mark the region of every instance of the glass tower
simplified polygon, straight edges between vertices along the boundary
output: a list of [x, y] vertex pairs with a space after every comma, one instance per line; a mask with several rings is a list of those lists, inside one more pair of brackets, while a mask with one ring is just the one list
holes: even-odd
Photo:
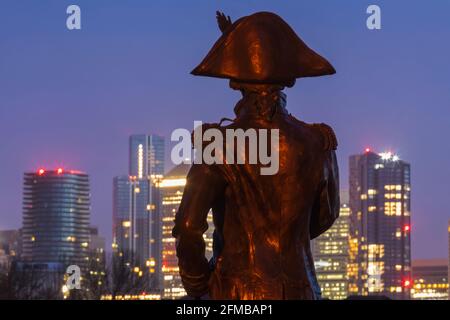
[[120, 255], [125, 255], [125, 259], [132, 267], [148, 271], [149, 277], [149, 289], [153, 291], [161, 291], [161, 226], [159, 190], [156, 186], [161, 179], [164, 171], [164, 138], [154, 135], [132, 135], [129, 139], [129, 174], [125, 176], [118, 176], [113, 179], [113, 250]]
[[351, 229], [349, 275], [349, 295], [382, 295], [394, 299], [409, 299], [412, 285], [411, 273], [410, 222], [410, 198], [411, 188], [410, 165], [395, 155], [389, 152], [378, 154], [368, 150], [363, 154], [350, 156], [349, 166], [350, 172], [349, 183], [350, 191]]
[[131, 135], [129, 139], [129, 176], [136, 176], [138, 179], [142, 179], [151, 175], [163, 175], [164, 171], [164, 138], [156, 135], [148, 135], [141, 134], [137, 135]]
[[23, 220], [22, 239], [23, 247], [22, 258], [25, 262], [47, 264], [59, 264], [65, 269], [69, 265], [74, 264], [85, 268], [88, 258], [88, 250], [90, 235], [90, 198], [89, 179], [87, 174], [76, 171], [68, 171], [60, 169], [49, 171], [41, 169], [37, 172], [29, 172], [24, 174], [23, 208]]

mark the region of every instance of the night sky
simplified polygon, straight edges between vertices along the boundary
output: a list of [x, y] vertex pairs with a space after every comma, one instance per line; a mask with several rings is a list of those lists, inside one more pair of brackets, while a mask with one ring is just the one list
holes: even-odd
[[[224, 117], [233, 117], [232, 110], [240, 94], [229, 89], [227, 80], [193, 77], [189, 73], [201, 60], [220, 34], [215, 21], [215, 10], [223, 10], [234, 19], [258, 11], [266, 10], [278, 13], [291, 25], [307, 44], [330, 60], [337, 70], [335, 76], [299, 80], [295, 87], [287, 90], [289, 111], [306, 122], [326, 122], [334, 128], [340, 143], [338, 151], [343, 189], [348, 185], [348, 156], [370, 147], [376, 151], [392, 150], [412, 165], [412, 234], [413, 258], [446, 257], [450, 193], [450, 145], [448, 141], [450, 118], [450, 1], [366, 1], [360, 0], [258, 1], [100, 0], [47, 0], [43, 1], [1, 0], [0, 5], [0, 229], [21, 227], [22, 176], [24, 171], [36, 170], [40, 167], [78, 169], [90, 173], [92, 194], [92, 223], [99, 226], [101, 233], [111, 240], [112, 193], [112, 176], [127, 174], [128, 135], [136, 133], [156, 133], [168, 137], [175, 128], [192, 129], [193, 121], [215, 122]], [[366, 28], [366, 8], [371, 4], [379, 4], [382, 10], [382, 30], [372, 32]], [[66, 27], [66, 9], [69, 4], [78, 4], [82, 11], [82, 30], [69, 31]]]

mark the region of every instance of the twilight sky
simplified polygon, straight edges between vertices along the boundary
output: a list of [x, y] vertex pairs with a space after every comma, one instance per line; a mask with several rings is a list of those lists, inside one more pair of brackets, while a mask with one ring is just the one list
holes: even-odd
[[[24, 171], [60, 167], [83, 170], [91, 174], [92, 224], [99, 226], [101, 233], [111, 240], [112, 176], [127, 173], [127, 143], [129, 135], [135, 133], [156, 133], [168, 137], [175, 128], [192, 128], [194, 119], [214, 123], [224, 116], [233, 117], [232, 109], [240, 96], [228, 88], [227, 80], [193, 77], [188, 73], [204, 56], [220, 34], [215, 22], [215, 10], [221, 9], [233, 18], [264, 10], [276, 12], [288, 22], [307, 44], [330, 60], [337, 70], [336, 76], [299, 80], [295, 87], [287, 90], [289, 111], [304, 121], [329, 123], [335, 130], [340, 143], [338, 151], [343, 189], [348, 185], [348, 156], [370, 147], [376, 151], [392, 150], [412, 166], [412, 236], [413, 258], [447, 257], [447, 222], [450, 218], [450, 166], [450, 146], [448, 142], [450, 119], [450, 1], [429, 1], [301, 0], [234, 0], [222, 1], [200, 0], [183, 1], [167, 0], [43, 0], [1, 0], [0, 5], [0, 229], [21, 227], [22, 176]], [[372, 32], [366, 28], [366, 8], [371, 4], [379, 4], [382, 10], [382, 30]], [[82, 12], [82, 30], [69, 31], [66, 27], [66, 7], [71, 4], [80, 5]]]

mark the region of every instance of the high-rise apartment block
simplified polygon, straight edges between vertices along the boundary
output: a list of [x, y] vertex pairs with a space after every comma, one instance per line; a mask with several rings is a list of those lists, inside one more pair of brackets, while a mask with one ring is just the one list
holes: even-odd
[[149, 289], [153, 291], [161, 291], [162, 276], [161, 271], [161, 234], [160, 197], [158, 185], [164, 171], [164, 138], [154, 135], [132, 135], [129, 139], [129, 175], [118, 176], [113, 179], [113, 246], [114, 252], [120, 255], [125, 255], [125, 259], [131, 267], [149, 271]]
[[23, 245], [22, 260], [28, 264], [37, 264], [46, 265], [50, 268], [60, 268], [64, 270], [70, 265], [77, 265], [81, 268], [86, 267], [88, 258], [88, 251], [90, 232], [90, 192], [88, 175], [82, 172], [61, 169], [49, 170], [41, 169], [37, 172], [27, 172], [24, 176], [22, 241]]
[[349, 294], [366, 296], [371, 295], [382, 295], [394, 299], [409, 299], [412, 285], [411, 272], [411, 249], [410, 244], [411, 224], [410, 220], [411, 210], [410, 200], [411, 188], [411, 177], [410, 166], [407, 162], [400, 160], [398, 156], [389, 152], [378, 154], [367, 149], [365, 153], [351, 156], [349, 165], [350, 173], [349, 187], [351, 218], [350, 258], [349, 269]]

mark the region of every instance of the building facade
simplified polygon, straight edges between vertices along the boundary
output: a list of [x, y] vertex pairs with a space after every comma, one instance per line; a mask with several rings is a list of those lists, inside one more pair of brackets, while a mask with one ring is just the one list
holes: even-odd
[[90, 230], [90, 235], [88, 251], [89, 262], [88, 263], [88, 269], [89, 275], [87, 278], [90, 283], [88, 289], [92, 291], [91, 296], [94, 299], [98, 299], [103, 292], [103, 288], [106, 288], [106, 261], [105, 242], [105, 238], [99, 235], [98, 228], [91, 225]]
[[350, 260], [349, 267], [349, 294], [367, 296], [386, 296], [393, 299], [409, 299], [412, 285], [411, 272], [411, 259], [410, 236], [411, 230], [410, 217], [411, 213], [410, 198], [411, 188], [410, 165], [390, 152], [378, 154], [367, 149], [365, 153], [351, 156], [349, 165], [350, 173], [349, 187], [351, 218]]
[[28, 172], [24, 174], [22, 244], [23, 242], [22, 257], [23, 262], [31, 264], [49, 264], [53, 266], [58, 264], [65, 269], [69, 265], [77, 265], [81, 268], [86, 267], [88, 258], [88, 253], [90, 217], [90, 195], [89, 178], [87, 174], [78, 171], [58, 169], [54, 170], [47, 170], [41, 169], [37, 172]]
[[113, 245], [114, 251], [118, 254], [126, 256], [125, 260], [133, 267], [147, 270], [150, 274], [149, 279], [149, 289], [153, 291], [162, 291], [161, 282], [162, 278], [161, 271], [161, 232], [160, 199], [159, 190], [156, 186], [159, 177], [150, 177], [146, 179], [138, 179], [135, 177], [121, 176], [114, 178], [113, 186]]
[[131, 135], [129, 139], [129, 175], [138, 177], [136, 179], [142, 179], [152, 175], [164, 175], [164, 154], [165, 150], [164, 143], [164, 138], [157, 135], [150, 135], [140, 134], [138, 135]]
[[[172, 230], [174, 226], [174, 219], [182, 198], [183, 193], [186, 182], [186, 177], [191, 165], [181, 164], [176, 167], [166, 174], [159, 186], [161, 190], [162, 204], [162, 267], [164, 290], [163, 299], [178, 299], [187, 295], [182, 284], [179, 273], [178, 260], [176, 254], [175, 239], [172, 235]], [[204, 237], [206, 248], [206, 256], [209, 260], [212, 256], [212, 235], [213, 229], [212, 216], [210, 212], [208, 215], [208, 223], [209, 227]]]
[[322, 291], [322, 297], [328, 299], [334, 299], [338, 300], [347, 298], [348, 294], [348, 282], [347, 269], [349, 257], [349, 243], [350, 221], [350, 209], [347, 203], [342, 203], [341, 205], [339, 218], [335, 221], [332, 227], [312, 242], [312, 250], [315, 263], [316, 275]]
[[412, 265], [412, 269], [413, 287], [411, 291], [411, 298], [418, 300], [448, 300], [449, 298], [448, 292], [449, 288], [448, 271], [448, 259], [424, 259], [422, 260], [413, 260]]
[[0, 231], [0, 273], [8, 270], [13, 260], [20, 260], [22, 248], [22, 240], [21, 229], [17, 230], [4, 230]]
[[113, 179], [113, 249], [116, 254], [124, 255], [128, 265], [144, 272], [148, 275], [149, 282], [148, 289], [153, 292], [162, 292], [161, 255], [161, 233], [160, 198], [158, 185], [164, 171], [164, 138], [154, 135], [132, 135], [129, 139], [129, 170], [128, 175], [118, 176]]

